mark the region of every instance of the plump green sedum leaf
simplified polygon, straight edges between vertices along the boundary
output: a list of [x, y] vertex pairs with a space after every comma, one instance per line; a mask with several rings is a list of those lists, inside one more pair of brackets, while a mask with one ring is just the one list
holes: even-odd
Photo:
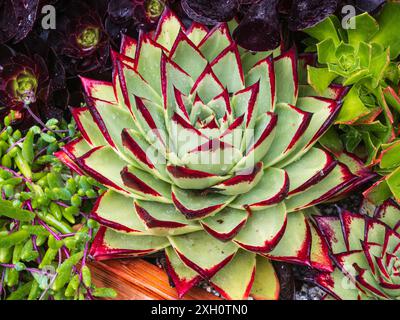
[[[225, 298], [244, 299], [250, 294], [260, 298], [273, 299], [278, 298], [279, 286], [270, 259], [293, 261], [327, 270], [332, 268], [320, 237], [311, 227], [305, 209], [339, 195], [358, 179], [345, 165], [337, 164], [329, 154], [313, 146], [329, 127], [341, 107], [336, 100], [316, 96], [299, 98], [299, 91], [296, 53], [294, 49], [282, 52], [252, 54], [238, 47], [232, 40], [228, 26], [222, 23], [211, 30], [196, 24], [188, 31], [184, 30], [178, 18], [167, 9], [161, 18], [155, 35], [142, 33], [138, 43], [125, 37], [120, 54], [113, 53], [114, 77], [112, 84], [83, 78], [83, 85], [89, 98], [89, 106], [72, 111], [83, 138], [65, 146], [64, 153], [59, 154], [60, 159], [75, 166], [110, 189], [98, 201], [92, 215], [102, 226], [91, 249], [92, 256], [97, 259], [144, 256], [165, 249], [167, 254], [167, 269], [181, 296], [202, 278], [208, 279]], [[292, 236], [296, 238], [295, 244], [288, 245]]]

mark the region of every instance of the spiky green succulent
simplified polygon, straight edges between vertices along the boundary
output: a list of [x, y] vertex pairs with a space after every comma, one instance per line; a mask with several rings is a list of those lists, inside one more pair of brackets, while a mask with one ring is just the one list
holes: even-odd
[[331, 299], [356, 300], [372, 299], [395, 300], [400, 300], [400, 206], [390, 198], [376, 209], [369, 202], [364, 203], [362, 214], [355, 214], [345, 211], [338, 216], [322, 216], [316, 217], [317, 224], [328, 243], [335, 266], [335, 270], [331, 273], [321, 273], [316, 278], [316, 282], [329, 293], [327, 298]]
[[[400, 73], [398, 64], [396, 60], [400, 53], [400, 38], [394, 30], [400, 11], [400, 4], [390, 3], [385, 6], [377, 20], [367, 13], [356, 16], [350, 19], [347, 25], [342, 27], [340, 22], [336, 16], [331, 16], [313, 27], [305, 30], [313, 39], [308, 39], [312, 45], [307, 49], [311, 52], [316, 45], [318, 65], [314, 66], [308, 66], [308, 80], [311, 86], [322, 94], [333, 82], [352, 87], [345, 98], [343, 107], [337, 119], [337, 123], [350, 124], [368, 124], [376, 120], [382, 112], [388, 112], [384, 107], [381, 101], [384, 90], [386, 95], [390, 94], [388, 86], [398, 86]], [[390, 136], [392, 122], [388, 122], [386, 130]], [[393, 108], [398, 111], [399, 103], [394, 103]]]
[[340, 109], [340, 103], [331, 99], [305, 95], [305, 88], [298, 87], [296, 51], [254, 53], [243, 51], [232, 41], [228, 25], [222, 23], [211, 30], [195, 23], [186, 31], [174, 14], [166, 9], [154, 35], [142, 33], [138, 41], [125, 37], [119, 54], [113, 53], [114, 68], [113, 83], [82, 79], [87, 97], [87, 107], [71, 109], [83, 137], [66, 146], [58, 156], [68, 165], [95, 178], [110, 189], [99, 200], [91, 215], [102, 225], [90, 252], [95, 259], [142, 256], [166, 249], [168, 271], [181, 296], [204, 277], [226, 298], [242, 299], [250, 294], [258, 298], [277, 298], [280, 286], [269, 259], [301, 263], [324, 270], [331, 270], [327, 249], [314, 227], [308, 220], [307, 208], [348, 191], [359, 178], [345, 165], [337, 162], [326, 152], [313, 146], [330, 125]]

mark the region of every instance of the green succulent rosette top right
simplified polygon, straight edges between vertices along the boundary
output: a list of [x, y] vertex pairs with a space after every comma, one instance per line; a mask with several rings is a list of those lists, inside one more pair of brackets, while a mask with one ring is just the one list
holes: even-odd
[[317, 62], [309, 57], [307, 83], [317, 92], [322, 95], [328, 94], [334, 86], [339, 85], [347, 86], [348, 92], [343, 99], [343, 106], [336, 120], [337, 125], [333, 127], [320, 139], [320, 143], [334, 154], [339, 159], [346, 153], [352, 153], [363, 159], [366, 166], [373, 167], [375, 172], [383, 177], [364, 193], [365, 197], [377, 204], [381, 204], [392, 196], [400, 201], [400, 148], [399, 129], [400, 107], [400, 90], [399, 86], [400, 72], [399, 56], [400, 52], [400, 36], [397, 30], [400, 13], [400, 3], [387, 3], [376, 18], [366, 13], [354, 17], [349, 20], [345, 28], [336, 16], [330, 17], [311, 28], [304, 31], [312, 37], [305, 40], [308, 46], [306, 52], [317, 52]]
[[[400, 74], [398, 64], [396, 60], [400, 53], [400, 37], [396, 30], [398, 24], [397, 20], [400, 14], [400, 5], [395, 3], [387, 3], [377, 19], [366, 13], [353, 17], [345, 25], [335, 16], [330, 17], [311, 28], [304, 30], [311, 38], [304, 40], [308, 45], [307, 52], [317, 51], [317, 66], [308, 65], [308, 82], [318, 93], [323, 94], [332, 83], [338, 83], [344, 86], [351, 86], [350, 92], [345, 97], [343, 107], [335, 123], [343, 124], [363, 124], [373, 122], [382, 112], [384, 107], [381, 100], [383, 92], [388, 95], [398, 86]], [[395, 111], [400, 111], [400, 104], [395, 101], [390, 101]]]
[[347, 192], [365, 177], [360, 174], [358, 163], [348, 166], [333, 159], [329, 153], [313, 145], [325, 133], [340, 110], [339, 92], [332, 92], [331, 99], [307, 95], [307, 89], [298, 85], [298, 62], [295, 50], [253, 53], [240, 48], [233, 42], [228, 24], [221, 24], [210, 30], [196, 23], [187, 31], [172, 11], [166, 10], [161, 18], [156, 33], [141, 33], [138, 42], [125, 36], [120, 53], [113, 53], [114, 70], [112, 83], [82, 78], [87, 97], [87, 106], [71, 110], [83, 137], [65, 146], [57, 155], [62, 161], [75, 170], [89, 175], [109, 188], [96, 204], [91, 216], [102, 224], [91, 249], [91, 255], [97, 260], [124, 257], [139, 257], [165, 249], [168, 273], [181, 296], [202, 279], [208, 280], [225, 298], [242, 299], [250, 296], [266, 299], [276, 299], [279, 294], [279, 283], [270, 260], [291, 261], [324, 270], [332, 269], [326, 246], [309, 218], [309, 208]]

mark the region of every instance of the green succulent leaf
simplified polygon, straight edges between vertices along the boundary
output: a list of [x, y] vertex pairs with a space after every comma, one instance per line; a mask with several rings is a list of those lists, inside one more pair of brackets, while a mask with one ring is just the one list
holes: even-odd
[[386, 48], [389, 47], [391, 48], [391, 58], [396, 58], [400, 53], [400, 39], [394, 28], [396, 24], [397, 18], [400, 12], [400, 8], [398, 4], [394, 3], [388, 3], [383, 9], [378, 18], [378, 22], [380, 27], [378, 33], [376, 33], [372, 41], [381, 45]]

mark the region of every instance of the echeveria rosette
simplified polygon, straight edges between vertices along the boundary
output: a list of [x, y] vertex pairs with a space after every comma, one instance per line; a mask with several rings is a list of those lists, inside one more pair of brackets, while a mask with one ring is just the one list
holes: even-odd
[[335, 264], [335, 270], [331, 273], [321, 273], [316, 278], [316, 283], [328, 292], [327, 298], [350, 300], [378, 299], [389, 300], [400, 300], [400, 206], [394, 201], [389, 199], [376, 209], [371, 211], [369, 207], [364, 207], [363, 214], [356, 214], [345, 211], [341, 212], [339, 216], [316, 216], [316, 222], [330, 249], [332, 258]]
[[226, 298], [241, 299], [250, 295], [260, 298], [276, 299], [279, 293], [279, 283], [269, 259], [295, 262], [331, 271], [327, 249], [318, 233], [308, 219], [310, 207], [348, 191], [360, 178], [345, 165], [334, 160], [330, 154], [313, 146], [321, 135], [327, 130], [340, 109], [340, 101], [312, 96], [298, 96], [306, 92], [305, 88], [299, 88], [296, 53], [294, 49], [273, 55], [269, 52], [251, 53], [239, 48], [233, 41], [227, 24], [220, 24], [210, 30], [196, 22], [186, 31], [172, 11], [166, 9], [154, 34], [141, 33], [138, 41], [124, 37], [120, 53], [112, 53], [114, 70], [112, 83], [82, 78], [87, 98], [87, 107], [70, 109], [83, 137], [65, 146], [57, 156], [76, 171], [88, 174], [109, 188], [96, 204], [91, 216], [102, 225], [91, 250], [92, 257], [99, 260], [122, 257], [138, 257], [166, 249], [167, 269], [181, 296], [204, 277]]

